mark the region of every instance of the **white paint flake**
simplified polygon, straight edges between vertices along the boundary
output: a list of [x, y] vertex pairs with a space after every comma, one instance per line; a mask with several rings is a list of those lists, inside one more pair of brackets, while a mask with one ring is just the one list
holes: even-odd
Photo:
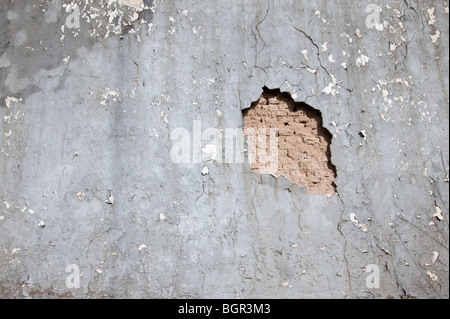
[[369, 231], [368, 230], [368, 225], [365, 224], [361, 224], [357, 218], [355, 213], [351, 213], [350, 215], [350, 219], [355, 226], [361, 229], [365, 232]]
[[348, 34], [344, 33], [340, 35], [342, 36], [340, 37], [347, 37], [350, 44], [351, 43], [353, 42], [353, 40]]
[[362, 54], [361, 56], [357, 58], [356, 63], [358, 67], [364, 66], [369, 62], [370, 58], [367, 56]]
[[109, 98], [110, 97], [112, 97], [112, 99], [115, 103], [120, 97], [120, 96], [118, 92], [110, 89], [111, 88], [106, 87], [104, 90], [98, 89], [103, 93], [102, 95], [103, 99], [101, 102], [102, 105], [106, 105]]
[[440, 38], [440, 34], [441, 34], [439, 30], [436, 30], [435, 34], [434, 35], [430, 35], [431, 39], [433, 44], [437, 44], [438, 39]]
[[112, 193], [108, 198], [109, 203], [112, 205], [114, 205], [114, 197]]
[[428, 271], [427, 274], [433, 281], [437, 282], [439, 281], [439, 277], [435, 274], [430, 271]]
[[201, 149], [202, 153], [203, 153], [208, 156], [206, 160], [207, 161], [215, 161], [217, 156], [217, 146], [213, 144], [209, 144], [202, 148]]
[[308, 50], [306, 49], [304, 50], [301, 51], [301, 52], [307, 62], [309, 61]]
[[437, 21], [435, 15], [434, 17], [435, 7], [432, 8], [429, 8], [427, 11], [429, 19], [428, 22], [431, 25], [435, 25], [433, 24]]
[[436, 263], [436, 262], [438, 259], [440, 254], [438, 253], [440, 252], [434, 251], [433, 252], [432, 264]]
[[202, 175], [205, 176], [209, 174], [209, 168], [208, 167], [204, 167], [202, 171]]
[[9, 108], [11, 107], [12, 103], [17, 103], [22, 102], [22, 98], [9, 97], [9, 95], [5, 100], [6, 107]]
[[144, 3], [143, 0], [118, 0], [118, 4], [122, 6], [126, 6], [134, 8], [135, 10], [142, 11], [144, 7]]
[[444, 219], [443, 215], [442, 214], [442, 209], [440, 207], [436, 206], [436, 213], [432, 215], [434, 216], [432, 217], [436, 217], [438, 220], [443, 221]]
[[367, 140], [367, 131], [364, 129], [360, 131], [361, 136], [365, 139], [363, 140]]
[[337, 86], [333, 83], [329, 83], [328, 86], [323, 89], [322, 92], [328, 95], [333, 95], [333, 96], [337, 94], [337, 89], [335, 87]]

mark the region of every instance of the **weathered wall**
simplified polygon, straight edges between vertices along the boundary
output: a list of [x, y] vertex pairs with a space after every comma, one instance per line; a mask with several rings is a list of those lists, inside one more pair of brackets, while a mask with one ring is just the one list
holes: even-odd
[[[0, 166], [0, 298], [23, 297], [215, 298], [258, 297], [293, 298], [354, 298], [391, 297], [448, 298], [449, 280], [448, 194], [449, 152], [448, 36], [449, 1], [278, 1], [274, 0], [224, 1], [72, 1], [6, 0], [0, 2]], [[253, 173], [248, 163], [193, 162], [208, 140], [198, 142], [194, 120], [201, 120], [202, 130], [244, 127], [242, 110], [261, 97], [263, 87], [289, 92], [294, 99], [322, 111], [324, 125], [333, 135], [331, 151], [337, 174], [335, 196], [309, 194], [304, 187], [292, 184], [287, 179]], [[174, 163], [171, 159], [171, 132], [182, 127], [192, 134], [192, 163]], [[367, 284], [367, 278], [376, 267], [380, 270], [379, 289]], [[76, 266], [80, 271], [78, 290], [69, 283], [76, 283]], [[76, 4], [80, 12], [80, 23], [77, 27]]]

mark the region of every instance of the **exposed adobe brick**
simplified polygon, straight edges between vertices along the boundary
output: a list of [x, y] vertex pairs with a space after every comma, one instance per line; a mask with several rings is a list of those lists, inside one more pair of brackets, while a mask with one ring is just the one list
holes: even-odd
[[[266, 151], [269, 152], [269, 136], [270, 128], [278, 129], [278, 170], [275, 176], [284, 176], [293, 182], [307, 187], [309, 193], [320, 194], [331, 194], [336, 192], [336, 187], [334, 182], [336, 178], [336, 170], [331, 161], [330, 145], [333, 137], [328, 130], [323, 127], [321, 112], [304, 103], [295, 102], [289, 93], [283, 93], [278, 90], [270, 90], [265, 88], [261, 98], [252, 104], [250, 108], [243, 111], [245, 122], [245, 129], [267, 128], [267, 134]], [[257, 170], [262, 167], [257, 155], [252, 164], [252, 169]]]

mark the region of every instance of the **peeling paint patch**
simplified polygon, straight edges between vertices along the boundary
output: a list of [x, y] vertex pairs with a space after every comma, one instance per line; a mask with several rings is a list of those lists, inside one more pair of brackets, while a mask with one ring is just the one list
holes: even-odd
[[356, 214], [355, 213], [351, 213], [350, 216], [350, 220], [355, 224], [359, 224], [359, 220], [356, 218]]
[[435, 25], [433, 24], [437, 21], [435, 15], [434, 17], [435, 7], [432, 8], [429, 8], [427, 11], [429, 19], [428, 22], [431, 25]]
[[338, 91], [335, 84], [333, 83], [329, 83], [328, 86], [323, 89], [322, 92], [328, 95], [330, 95], [330, 94], [334, 96], [335, 95], [339, 92]]
[[368, 230], [368, 225], [365, 224], [361, 224], [357, 218], [355, 213], [351, 213], [350, 215], [350, 219], [355, 226], [361, 229], [365, 232], [369, 231]]
[[367, 56], [363, 54], [361, 56], [357, 58], [356, 63], [357, 66], [359, 67], [364, 66], [369, 62], [370, 58]]
[[443, 221], [444, 219], [443, 214], [442, 216], [442, 212], [443, 212], [441, 208], [436, 205], [436, 212], [437, 213], [433, 214], [433, 217], [437, 218], [438, 220]]
[[112, 97], [113, 102], [117, 102], [119, 100], [120, 96], [118, 92], [107, 87], [104, 90], [100, 89], [99, 90], [102, 94], [103, 92], [102, 96], [103, 100], [101, 102], [102, 105], [106, 105], [109, 98], [110, 97]]
[[[89, 36], [94, 37], [108, 38], [115, 35], [122, 36], [126, 34], [135, 34], [139, 42], [140, 38], [138, 34], [142, 26], [150, 26], [153, 14], [159, 1], [150, 1], [151, 7], [142, 0], [114, 0], [84, 1], [77, 1], [75, 0], [71, 3], [62, 5], [67, 12], [76, 11], [68, 17], [73, 19], [74, 14], [76, 23], [71, 23], [70, 19], [66, 21], [66, 25], [61, 27], [62, 36], [60, 40], [63, 42], [66, 36], [64, 33], [67, 29], [80, 29], [79, 19], [83, 19], [92, 26], [89, 31]], [[72, 36], [78, 36], [79, 31], [72, 31]]]
[[6, 107], [9, 108], [11, 107], [12, 103], [17, 103], [22, 102], [22, 98], [9, 97], [8, 96], [5, 100]]
[[213, 144], [209, 144], [202, 148], [201, 149], [202, 153], [203, 153], [207, 156], [206, 160], [207, 162], [216, 161], [217, 155], [217, 146]]
[[143, 0], [118, 0], [119, 5], [124, 6], [132, 7], [133, 8], [139, 11], [142, 11], [144, 7], [144, 5]]
[[436, 30], [435, 34], [434, 35], [430, 35], [431, 39], [433, 44], [437, 44], [438, 39], [440, 38], [440, 34], [441, 34], [439, 30]]
[[439, 281], [439, 277], [435, 274], [430, 271], [428, 271], [427, 274], [433, 281], [437, 282]]
[[360, 131], [360, 136], [364, 138], [364, 140], [367, 140], [367, 131], [364, 129]]
[[309, 61], [308, 50], [304, 49], [306, 50], [302, 50], [301, 52], [307, 62]]
[[5, 205], [6, 209], [8, 209], [9, 211], [10, 207], [9, 203], [5, 200], [3, 200], [3, 202]]
[[115, 201], [113, 194], [112, 194], [107, 198], [109, 199], [105, 202], [110, 205], [114, 205], [114, 201]]
[[436, 263], [436, 262], [438, 259], [440, 254], [438, 253], [440, 252], [434, 251], [433, 252], [432, 264]]

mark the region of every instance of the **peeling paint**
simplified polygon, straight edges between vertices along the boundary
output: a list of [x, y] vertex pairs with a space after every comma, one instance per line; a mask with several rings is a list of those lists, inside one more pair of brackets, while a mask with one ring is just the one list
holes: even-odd
[[433, 215], [433, 217], [437, 218], [438, 220], [443, 221], [444, 219], [443, 215], [442, 214], [443, 211], [442, 210], [440, 207], [437, 206], [435, 207], [436, 211]]
[[433, 44], [437, 44], [438, 39], [439, 41], [440, 35], [441, 34], [439, 30], [436, 30], [435, 34], [434, 35], [430, 35], [431, 39]]
[[357, 66], [360, 67], [362, 66], [363, 67], [369, 62], [370, 58], [367, 56], [363, 54], [361, 56], [357, 58], [356, 63]]
[[8, 97], [5, 100], [5, 104], [7, 108], [11, 108], [12, 103], [17, 103], [22, 102], [22, 98]]
[[427, 11], [429, 19], [428, 22], [431, 25], [435, 25], [433, 24], [437, 21], [435, 15], [434, 17], [435, 7], [432, 8], [429, 8]]
[[439, 277], [435, 274], [430, 271], [427, 271], [427, 275], [433, 280], [431, 281], [439, 282]]

